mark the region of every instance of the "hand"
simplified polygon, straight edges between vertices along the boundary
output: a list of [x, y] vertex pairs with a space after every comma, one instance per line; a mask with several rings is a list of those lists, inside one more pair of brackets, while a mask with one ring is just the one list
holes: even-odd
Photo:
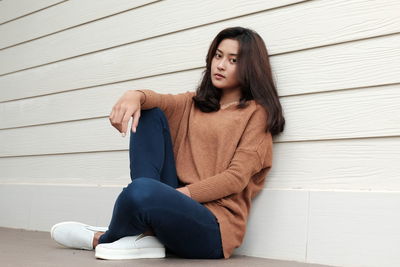
[[186, 187], [179, 187], [181, 188], [176, 188], [176, 190], [177, 190], [191, 198], [191, 195], [189, 189]]
[[136, 130], [140, 116], [141, 109], [141, 105], [140, 101], [142, 93], [134, 90], [127, 90], [123, 95], [117, 102], [113, 107], [109, 119], [111, 123], [117, 130], [121, 132], [123, 137], [125, 137], [128, 126], [128, 122], [133, 115], [132, 130], [134, 133]]

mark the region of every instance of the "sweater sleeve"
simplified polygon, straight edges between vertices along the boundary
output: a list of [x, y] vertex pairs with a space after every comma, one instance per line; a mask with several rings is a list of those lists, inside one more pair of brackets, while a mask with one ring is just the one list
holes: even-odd
[[182, 114], [185, 108], [185, 104], [194, 94], [194, 92], [188, 91], [182, 93], [174, 94], [169, 93], [165, 94], [159, 93], [153, 90], [147, 89], [143, 89], [139, 90], [135, 90], [141, 92], [145, 94], [145, 99], [142, 105], [141, 104], [141, 109], [144, 110], [153, 108], [157, 107], [164, 111], [165, 114], [169, 119], [173, 114], [178, 116]]
[[272, 137], [270, 132], [265, 133], [266, 121], [266, 115], [260, 108], [259, 111], [254, 113], [250, 119], [244, 131], [237, 147], [227, 169], [217, 174], [186, 186], [189, 190], [192, 198], [200, 203], [207, 202], [222, 198], [232, 194], [238, 193], [244, 190], [248, 184], [252, 176], [267, 167], [271, 167], [272, 157]]

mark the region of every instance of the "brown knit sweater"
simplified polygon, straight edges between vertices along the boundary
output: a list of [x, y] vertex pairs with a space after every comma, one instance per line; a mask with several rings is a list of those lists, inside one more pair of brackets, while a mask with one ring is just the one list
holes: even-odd
[[247, 221], [252, 199], [263, 187], [267, 175], [272, 165], [272, 152], [273, 144], [270, 132], [265, 133], [267, 114], [264, 108], [253, 100], [250, 101], [250, 105], [244, 109], [237, 109], [235, 104], [211, 113], [205, 113], [195, 107], [192, 98], [196, 93], [189, 91], [177, 94], [163, 94], [147, 89], [140, 90], [146, 97], [141, 109], [147, 109], [158, 107], [165, 112], [170, 128], [178, 178], [187, 186], [193, 199], [201, 203], [215, 215], [220, 225], [224, 258], [228, 259], [232, 254], [234, 249], [241, 245], [245, 234]]

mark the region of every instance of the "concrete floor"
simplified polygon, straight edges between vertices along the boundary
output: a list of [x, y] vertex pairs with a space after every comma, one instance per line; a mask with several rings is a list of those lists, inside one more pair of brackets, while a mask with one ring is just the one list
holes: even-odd
[[72, 266], [76, 267], [83, 266], [133, 266], [137, 267], [148, 266], [188, 266], [192, 267], [201, 266], [205, 266], [212, 267], [217, 266], [244, 267], [248, 266], [257, 267], [322, 267], [327, 265], [308, 264], [290, 261], [283, 261], [252, 257], [242, 256], [233, 256], [229, 259], [208, 260], [200, 259], [187, 259], [179, 258], [171, 254], [167, 254], [167, 257], [162, 259], [146, 259], [124, 260], [102, 260], [94, 258], [94, 251], [69, 249], [61, 246], [51, 240], [49, 232], [29, 231], [18, 229], [0, 228], [0, 258], [2, 267], [9, 266], [42, 266]]

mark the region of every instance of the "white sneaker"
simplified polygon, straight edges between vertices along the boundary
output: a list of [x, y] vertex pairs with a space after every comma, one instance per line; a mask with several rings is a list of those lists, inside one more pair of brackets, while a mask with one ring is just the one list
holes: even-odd
[[109, 229], [106, 227], [98, 227], [92, 226], [77, 222], [67, 221], [69, 222], [62, 222], [54, 225], [51, 229], [51, 238], [61, 245], [71, 248], [90, 250], [93, 250], [93, 244], [92, 244], [95, 232], [104, 232]]
[[164, 258], [166, 254], [164, 245], [154, 236], [144, 236], [144, 233], [136, 236], [127, 236], [120, 239], [111, 243], [102, 243], [97, 245], [95, 249], [95, 256], [96, 258], [113, 260], [124, 259], [154, 258]]

